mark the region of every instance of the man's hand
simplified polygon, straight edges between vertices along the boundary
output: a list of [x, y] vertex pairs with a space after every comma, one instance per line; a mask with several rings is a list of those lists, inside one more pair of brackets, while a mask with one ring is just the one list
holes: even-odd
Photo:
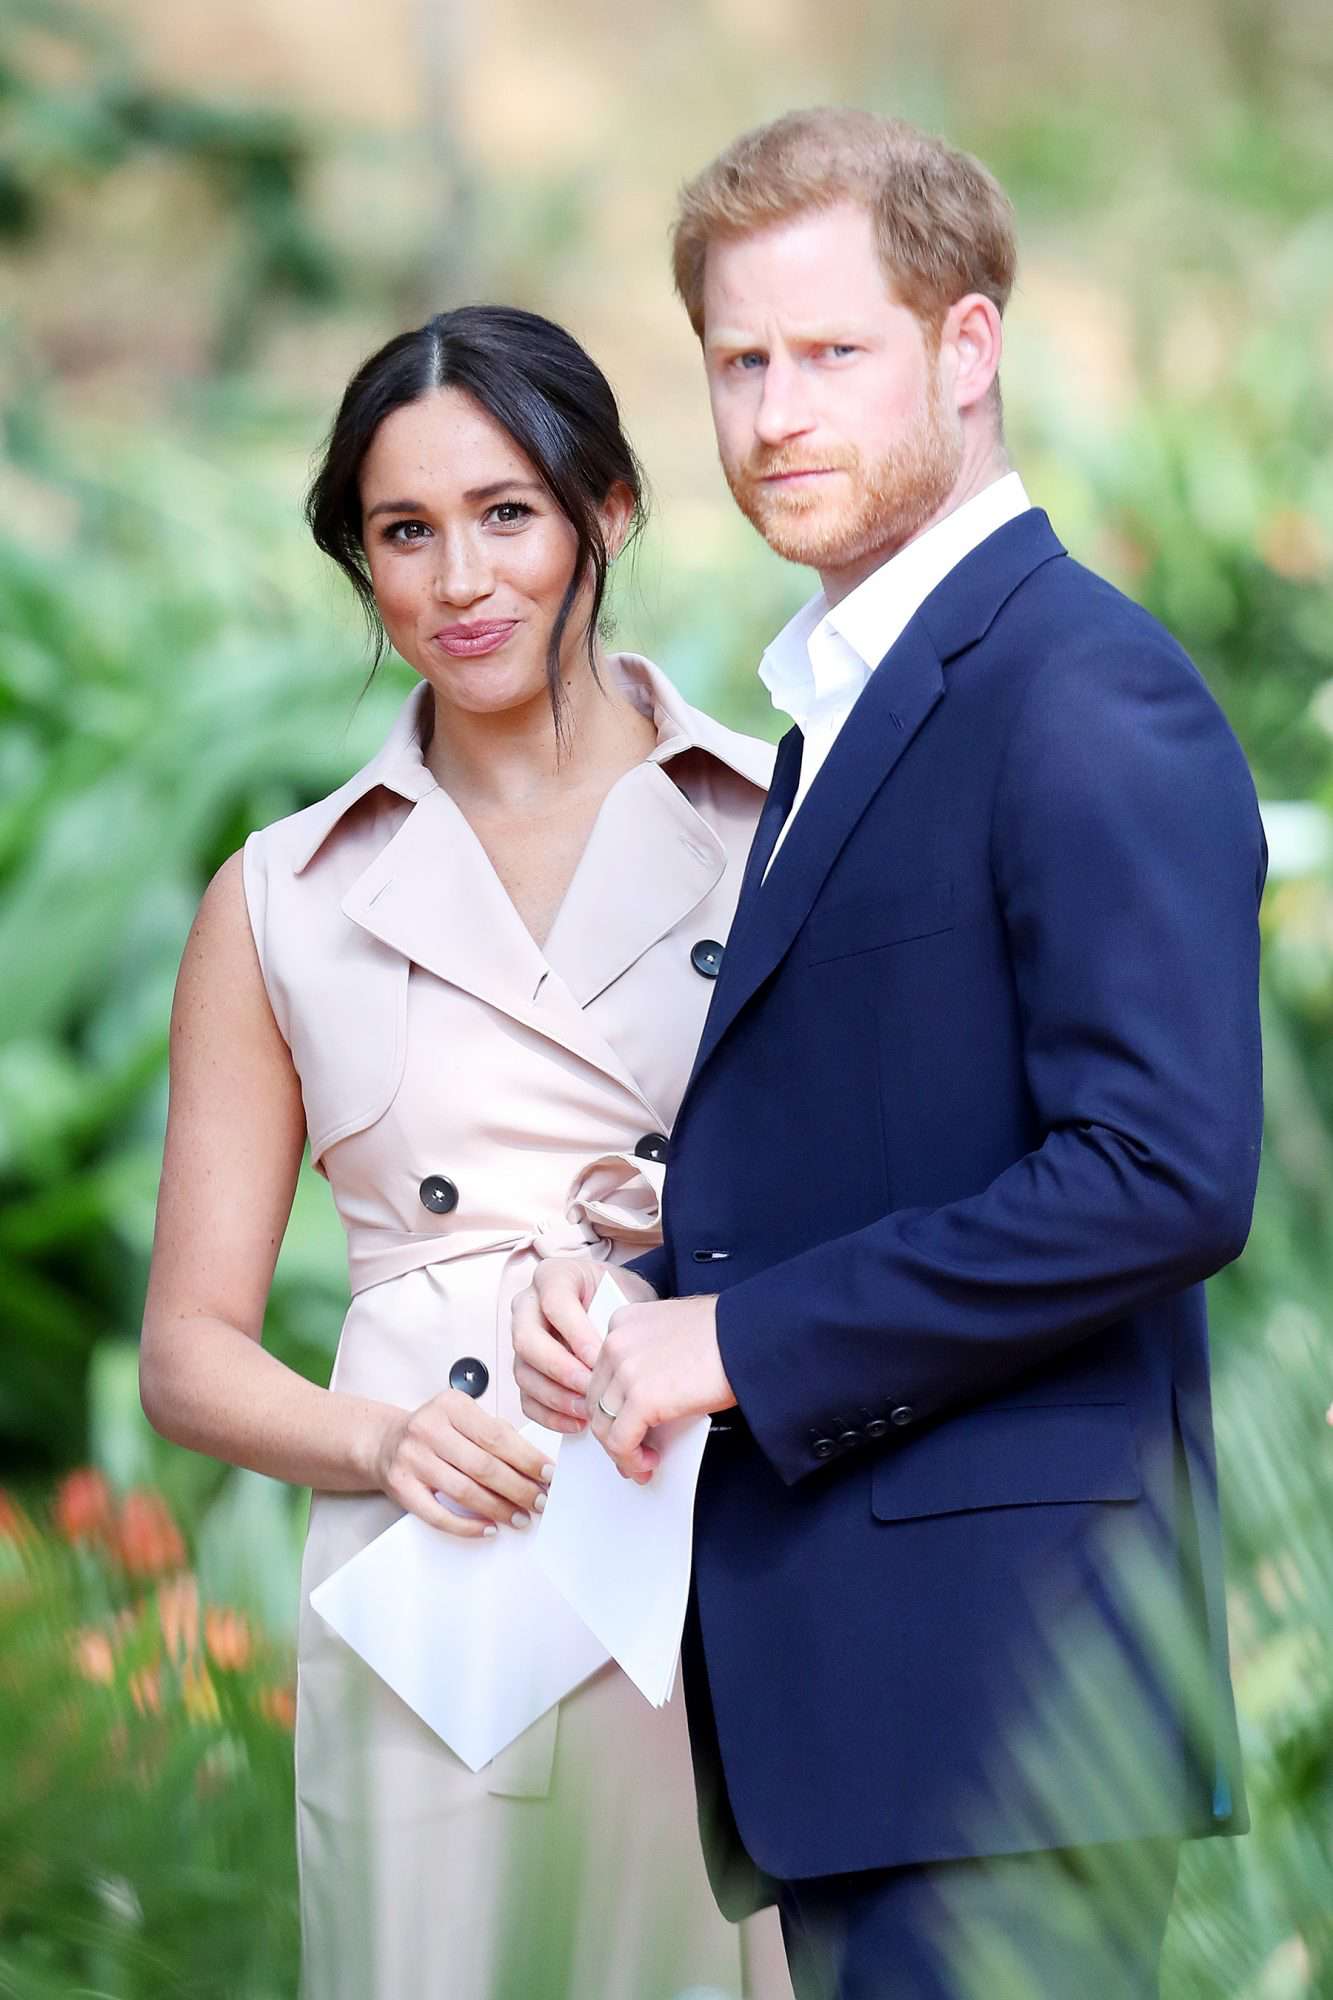
[[587, 1426], [586, 1392], [602, 1343], [586, 1312], [602, 1279], [609, 1274], [628, 1298], [655, 1302], [656, 1294], [638, 1274], [587, 1259], [551, 1258], [540, 1263], [532, 1286], [519, 1293], [514, 1301], [512, 1323], [516, 1382], [524, 1415], [552, 1431], [579, 1433]]
[[624, 1475], [646, 1484], [660, 1456], [644, 1439], [651, 1427], [683, 1417], [733, 1408], [737, 1402], [722, 1366], [716, 1336], [716, 1299], [711, 1295], [628, 1306], [617, 1310], [587, 1383], [585, 1408], [595, 1435]]

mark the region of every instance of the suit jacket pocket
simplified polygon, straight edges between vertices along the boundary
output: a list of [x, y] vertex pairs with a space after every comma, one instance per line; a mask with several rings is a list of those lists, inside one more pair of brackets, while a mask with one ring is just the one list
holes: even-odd
[[871, 1513], [885, 1522], [991, 1508], [1088, 1502], [1132, 1501], [1141, 1494], [1142, 1484], [1131, 1414], [1123, 1403], [1006, 1406], [969, 1411], [886, 1451], [871, 1467]]
[[805, 956], [808, 963], [822, 963], [949, 931], [954, 923], [952, 883], [944, 881], [883, 893], [868, 889], [824, 906], [815, 905], [803, 932]]

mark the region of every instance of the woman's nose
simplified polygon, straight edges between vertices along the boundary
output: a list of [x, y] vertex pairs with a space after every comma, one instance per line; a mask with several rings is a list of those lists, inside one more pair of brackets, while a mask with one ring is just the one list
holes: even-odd
[[434, 594], [439, 602], [462, 607], [473, 603], [489, 595], [494, 586], [493, 571], [482, 550], [464, 538], [441, 541], [433, 581]]

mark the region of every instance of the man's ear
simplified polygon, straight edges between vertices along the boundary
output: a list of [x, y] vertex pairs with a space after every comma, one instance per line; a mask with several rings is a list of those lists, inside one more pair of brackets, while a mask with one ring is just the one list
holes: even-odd
[[945, 315], [940, 338], [940, 355], [949, 357], [953, 400], [959, 413], [978, 405], [987, 395], [998, 374], [1003, 346], [1002, 318], [992, 300], [974, 292], [957, 301]]
[[626, 484], [617, 481], [597, 510], [609, 559], [614, 560], [620, 553], [630, 532], [636, 511], [634, 495]]

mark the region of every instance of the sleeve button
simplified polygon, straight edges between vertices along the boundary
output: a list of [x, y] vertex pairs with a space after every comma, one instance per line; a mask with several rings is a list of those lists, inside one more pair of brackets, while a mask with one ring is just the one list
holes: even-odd
[[890, 1419], [893, 1425], [901, 1428], [909, 1425], [915, 1421], [915, 1412], [911, 1405], [902, 1404], [890, 1409]]

